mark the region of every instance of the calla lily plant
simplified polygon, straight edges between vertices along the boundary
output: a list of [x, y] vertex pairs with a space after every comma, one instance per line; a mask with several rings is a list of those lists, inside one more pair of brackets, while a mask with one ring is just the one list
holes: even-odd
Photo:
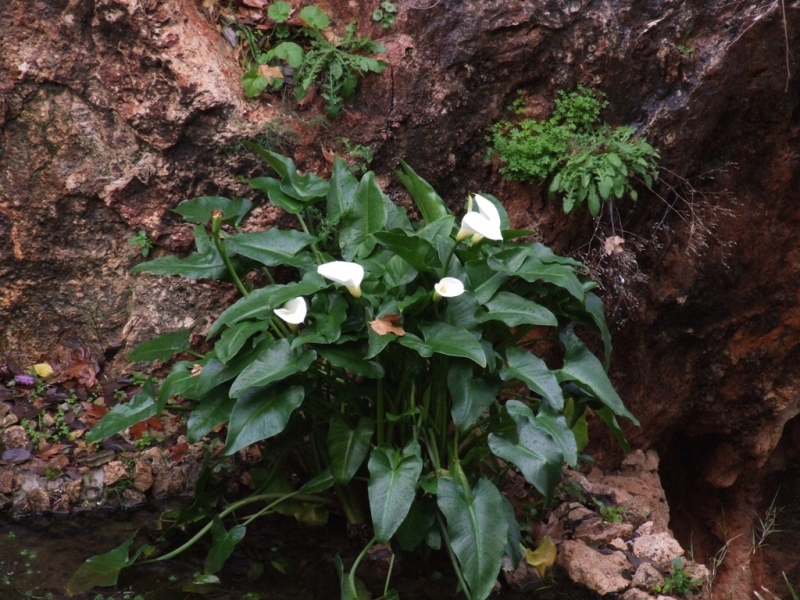
[[[522, 554], [515, 508], [500, 492], [510, 469], [522, 476], [546, 505], [555, 494], [564, 465], [575, 467], [586, 444], [586, 419], [592, 412], [625, 443], [617, 418], [635, 421], [606, 376], [612, 346], [601, 302], [579, 261], [557, 255], [538, 242], [504, 240], [503, 223], [509, 222], [501, 203], [487, 194], [477, 195], [460, 225], [438, 193], [403, 161], [398, 174], [423, 218], [415, 223], [383, 193], [372, 171], [357, 179], [339, 157], [334, 159], [330, 181], [311, 174], [299, 175], [293, 160], [251, 144], [273, 171], [248, 181], [264, 200], [298, 217], [298, 229], [237, 232], [255, 203], [216, 197], [183, 201], [176, 210], [195, 225], [197, 252], [186, 258], [162, 257], [139, 265], [134, 271], [222, 279], [234, 282], [242, 296], [220, 314], [207, 331], [211, 352], [174, 363], [168, 376], [157, 385], [152, 379], [130, 404], [110, 412], [86, 437], [94, 443], [178, 402], [189, 412], [188, 439], [195, 443], [225, 424], [224, 453], [231, 454], [258, 443], [272, 473], [249, 501], [267, 503], [257, 514], [274, 511], [275, 504], [296, 496], [320, 512], [340, 509], [352, 523], [368, 522], [375, 533], [372, 541], [411, 551], [422, 545], [445, 545], [464, 594], [471, 600], [484, 600], [491, 591], [505, 556], [516, 566]], [[187, 331], [162, 336], [135, 349], [129, 358], [166, 360], [189, 349]], [[223, 531], [218, 518], [210, 557], [229, 556], [237, 537]], [[356, 598], [355, 564], [342, 578], [342, 598]], [[585, 343], [586, 336], [598, 337], [603, 354], [597, 358]], [[254, 270], [261, 269], [269, 284], [258, 288]], [[207, 573], [220, 564], [209, 558]], [[208, 234], [212, 210], [216, 225]]]

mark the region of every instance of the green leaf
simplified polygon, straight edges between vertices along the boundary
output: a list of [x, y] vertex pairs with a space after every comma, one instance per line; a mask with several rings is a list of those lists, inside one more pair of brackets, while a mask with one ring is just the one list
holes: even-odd
[[155, 398], [153, 379], [149, 377], [141, 391], [134, 396], [129, 402], [117, 404], [99, 421], [85, 437], [86, 443], [97, 443], [129, 427], [147, 419], [155, 415], [157, 410]]
[[493, 320], [501, 321], [510, 327], [514, 327], [525, 324], [544, 326], [558, 326], [558, 320], [552, 312], [539, 304], [512, 293], [506, 292], [498, 292], [490, 302], [486, 303], [487, 313], [479, 314], [476, 319], [481, 323]]
[[217, 356], [222, 363], [227, 363], [234, 358], [249, 339], [255, 334], [267, 330], [267, 323], [264, 321], [242, 321], [224, 331], [220, 338], [215, 344], [214, 349]]
[[509, 400], [505, 405], [509, 415], [517, 424], [517, 431], [518, 435], [524, 428], [532, 428], [549, 437], [560, 448], [563, 459], [558, 460], [559, 468], [565, 459], [572, 467], [578, 462], [578, 450], [575, 443], [575, 437], [567, 424], [567, 419], [561, 414], [544, 405], [535, 418], [529, 406], [517, 400]]
[[531, 425], [532, 420], [516, 418], [517, 423], [516, 440], [503, 434], [490, 433], [488, 443], [493, 454], [516, 465], [527, 481], [543, 494], [548, 502], [561, 479], [561, 469], [563, 462], [563, 457], [556, 443], [542, 431]]
[[315, 242], [317, 238], [308, 234], [293, 230], [283, 230], [272, 228], [264, 231], [240, 234], [226, 239], [226, 246], [228, 250], [255, 260], [267, 266], [273, 266], [288, 265], [298, 267], [307, 267], [315, 261], [309, 256], [298, 257], [297, 255], [302, 249]]
[[190, 347], [189, 339], [192, 329], [183, 329], [174, 332], [163, 334], [153, 339], [138, 345], [130, 353], [127, 360], [131, 362], [137, 362], [144, 361], [151, 362], [156, 360], [167, 361], [175, 354], [188, 350]]
[[277, 45], [272, 51], [272, 52], [275, 57], [285, 61], [293, 68], [299, 68], [303, 62], [304, 51], [297, 43], [286, 41]]
[[449, 370], [447, 379], [448, 389], [452, 398], [452, 415], [454, 423], [462, 433], [467, 431], [487, 408], [495, 401], [500, 388], [499, 383], [483, 378], [472, 378], [472, 368], [470, 364], [457, 361]]
[[519, 379], [532, 391], [546, 398], [550, 405], [557, 410], [562, 410], [564, 406], [564, 400], [562, 391], [555, 373], [549, 370], [543, 360], [524, 350], [511, 346], [506, 351], [506, 365], [500, 370], [500, 377], [505, 381]]
[[341, 329], [347, 318], [347, 302], [343, 296], [335, 291], [327, 291], [327, 292], [315, 294], [312, 299], [310, 309], [308, 314], [309, 320], [313, 320], [312, 324], [301, 332], [292, 343], [293, 348], [299, 347], [303, 343], [333, 343], [339, 340], [341, 333]]
[[258, 69], [255, 67], [248, 70], [244, 75], [242, 79], [242, 83], [245, 90], [246, 97], [250, 98], [254, 98], [258, 96], [268, 87], [269, 83], [267, 79], [259, 74]]
[[260, 393], [251, 395], [242, 395], [236, 403], [232, 412], [224, 451], [224, 455], [230, 455], [247, 446], [257, 442], [271, 437], [283, 431], [287, 424], [292, 412], [302, 404], [304, 396], [303, 386], [292, 386], [278, 393], [272, 388], [268, 388]]
[[370, 442], [374, 432], [375, 424], [373, 420], [363, 416], [354, 429], [350, 429], [340, 416], [334, 414], [331, 418], [327, 437], [328, 451], [331, 463], [331, 471], [336, 484], [347, 484], [357, 472], [369, 452]]
[[593, 293], [587, 293], [584, 305], [592, 320], [599, 331], [603, 340], [604, 352], [604, 367], [607, 372], [610, 367], [610, 362], [612, 351], [612, 346], [611, 335], [605, 319], [603, 302], [598, 296]]
[[301, 214], [304, 208], [304, 203], [297, 199], [291, 197], [283, 191], [280, 180], [270, 177], [260, 177], [251, 179], [247, 182], [251, 187], [266, 194], [272, 204], [283, 209], [289, 213], [295, 215]]
[[270, 5], [267, 12], [268, 16], [277, 23], [282, 23], [288, 20], [292, 10], [291, 6], [287, 3], [281, 0], [277, 0]]
[[256, 359], [242, 370], [231, 386], [230, 393], [231, 397], [237, 398], [248, 388], [264, 386], [270, 383], [282, 380], [295, 373], [305, 371], [316, 358], [316, 352], [309, 350], [298, 356], [291, 350], [290, 343], [285, 339], [281, 339], [260, 352]]
[[407, 262], [418, 271], [435, 273], [442, 266], [436, 249], [431, 243], [417, 236], [410, 236], [404, 233], [377, 232], [372, 236], [382, 245]]
[[527, 258], [520, 267], [516, 268], [493, 257], [488, 260], [489, 265], [499, 271], [512, 276], [517, 275], [530, 282], [541, 280], [553, 284], [566, 290], [582, 303], [585, 295], [583, 287], [576, 275], [574, 269], [570, 266], [554, 263], [545, 263], [534, 257]]
[[405, 519], [396, 532], [395, 537], [401, 548], [407, 552], [411, 552], [417, 548], [425, 539], [429, 532], [435, 525], [435, 507], [427, 502], [415, 498]]
[[399, 159], [400, 164], [404, 172], [396, 171], [395, 173], [410, 193], [421, 213], [425, 223], [429, 224], [448, 215], [448, 210], [441, 197], [436, 192], [431, 185], [417, 175], [405, 161]]
[[224, 525], [219, 517], [215, 517], [212, 523], [211, 529], [212, 539], [212, 545], [206, 557], [204, 565], [204, 574], [212, 574], [221, 570], [227, 560], [231, 555], [236, 546], [244, 537], [246, 532], [246, 528], [244, 524], [237, 525], [226, 531]]
[[[220, 385], [202, 395], [199, 399], [199, 404], [191, 412], [187, 425], [187, 438], [190, 443], [197, 443], [214, 428], [230, 419], [233, 408], [237, 401], [228, 394], [229, 386]], [[242, 395], [241, 399], [260, 393], [261, 389], [255, 388]]]
[[321, 492], [326, 490], [333, 486], [335, 482], [331, 470], [327, 468], [321, 472], [304, 484], [300, 489], [303, 493], [313, 494]]
[[192, 398], [197, 379], [192, 373], [194, 363], [187, 361], [180, 361], [172, 366], [168, 375], [161, 383], [158, 390], [157, 407], [157, 413], [162, 412], [169, 398], [178, 395], [184, 395]]
[[388, 220], [382, 192], [373, 173], [368, 171], [362, 178], [357, 189], [354, 201], [347, 212], [342, 216], [339, 233], [339, 242], [344, 260], [348, 261], [353, 259], [359, 249], [367, 240], [370, 235], [382, 230]]
[[260, 145], [253, 142], [245, 141], [241, 144], [257, 154], [272, 167], [282, 180], [296, 173], [296, 167], [294, 161], [270, 150], [265, 149]]
[[[460, 328], [440, 322], [422, 323], [418, 326], [425, 337], [425, 342], [433, 352], [450, 356], [468, 358], [482, 367], [486, 367], [486, 357], [480, 342], [473, 337], [470, 333]], [[400, 338], [401, 343], [405, 336]]]
[[279, 308], [287, 301], [300, 296], [309, 296], [327, 287], [329, 283], [316, 273], [307, 273], [300, 282], [296, 282], [284, 285], [272, 285], [255, 290], [226, 309], [213, 324], [209, 331], [208, 338], [212, 337], [225, 325], [231, 326], [244, 320], [265, 319], [270, 317], [274, 308]]
[[300, 17], [306, 24], [315, 29], [321, 30], [329, 26], [330, 20], [324, 12], [314, 5], [303, 7], [300, 13]]
[[567, 328], [561, 333], [560, 338], [566, 352], [564, 363], [558, 374], [559, 381], [576, 381], [591, 390], [592, 394], [617, 415], [626, 417], [638, 426], [639, 422], [627, 409], [611, 383], [601, 363], [588, 349], [585, 345], [571, 329]]
[[181, 275], [190, 279], [222, 279], [228, 277], [228, 271], [221, 257], [205, 231], [204, 225], [197, 225], [194, 230], [197, 251], [182, 259], [174, 256], [166, 256], [136, 265], [131, 271], [133, 273], [146, 272], [158, 275]]
[[505, 550], [505, 554], [511, 559], [512, 568], [516, 570], [522, 558], [521, 534], [520, 527], [515, 515], [514, 507], [506, 497], [503, 497], [503, 506], [504, 512], [508, 526], [508, 536]]
[[418, 442], [411, 439], [401, 451], [384, 444], [373, 449], [368, 464], [370, 475], [368, 486], [368, 493], [375, 534], [379, 543], [387, 543], [406, 518], [415, 496], [417, 482], [422, 470], [423, 463]]
[[630, 445], [623, 433], [614, 414], [610, 408], [604, 406], [603, 408], [593, 410], [610, 429], [625, 453], [630, 452]]
[[418, 276], [418, 271], [411, 266], [408, 262], [399, 256], [395, 255], [385, 263], [385, 267], [383, 280], [387, 287], [391, 288], [400, 287], [412, 282]]
[[172, 211], [182, 215], [187, 222], [202, 224], [209, 224], [213, 210], [221, 210], [224, 214], [223, 223], [231, 224], [237, 227], [245, 216], [251, 211], [254, 205], [249, 199], [236, 199], [232, 200], [224, 197], [209, 197], [205, 196], [181, 202]]
[[455, 480], [449, 477], [439, 478], [437, 500], [439, 508], [447, 519], [447, 530], [451, 546], [457, 558], [472, 598], [476, 599], [484, 599], [489, 596], [500, 570], [508, 535], [508, 524], [505, 516], [502, 496], [495, 486], [486, 478], [481, 478], [474, 490], [466, 489]]
[[137, 551], [133, 557], [129, 559], [128, 552], [135, 538], [131, 538], [113, 550], [101, 555], [95, 555], [86, 560], [73, 575], [67, 585], [67, 592], [70, 596], [85, 593], [96, 586], [113, 586], [117, 584], [119, 572], [124, 568], [131, 565], [143, 550], [149, 547], [145, 545]]
[[354, 200], [359, 184], [358, 180], [352, 175], [346, 162], [337, 156], [334, 157], [332, 174], [327, 196], [327, 214], [328, 222], [332, 225], [338, 224], [342, 216], [348, 212]]
[[346, 369], [356, 375], [360, 375], [372, 379], [378, 379], [383, 377], [385, 373], [383, 367], [377, 362], [365, 360], [358, 346], [351, 344], [346, 345], [322, 347], [322, 346], [315, 347], [318, 354], [332, 365]]

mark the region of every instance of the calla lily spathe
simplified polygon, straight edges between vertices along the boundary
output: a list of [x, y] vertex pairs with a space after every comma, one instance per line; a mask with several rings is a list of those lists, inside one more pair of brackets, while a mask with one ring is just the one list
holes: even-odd
[[471, 235], [473, 243], [477, 243], [484, 237], [497, 241], [502, 241], [501, 224], [500, 217], [496, 207], [487, 199], [481, 196], [476, 194], [474, 198], [478, 208], [478, 212], [469, 211], [462, 220], [461, 228], [456, 237], [457, 241], [461, 241]]
[[280, 308], [274, 310], [275, 315], [291, 325], [298, 325], [304, 322], [307, 312], [307, 303], [303, 297], [297, 297], [288, 301]]
[[361, 297], [361, 290], [360, 285], [364, 276], [364, 270], [362, 266], [356, 263], [341, 261], [334, 261], [318, 266], [317, 271], [320, 275], [335, 282], [346, 286], [353, 297], [357, 298]]
[[458, 279], [451, 277], [443, 277], [434, 287], [435, 293], [433, 298], [437, 300], [441, 297], [445, 297], [450, 298], [459, 296], [464, 293], [465, 289], [463, 283]]

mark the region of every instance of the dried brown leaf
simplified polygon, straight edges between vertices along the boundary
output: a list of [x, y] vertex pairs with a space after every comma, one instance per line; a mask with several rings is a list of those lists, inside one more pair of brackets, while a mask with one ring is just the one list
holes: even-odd
[[400, 322], [402, 318], [401, 316], [392, 314], [393, 315], [387, 315], [369, 322], [370, 327], [379, 335], [386, 335], [389, 333], [393, 333], [399, 336], [404, 336], [406, 332], [401, 326], [395, 325]]
[[300, 107], [304, 108], [310, 104], [315, 99], [316, 93], [315, 86], [311, 85], [304, 96], [298, 103]]
[[613, 254], [621, 254], [623, 251], [622, 243], [623, 245], [625, 243], [625, 239], [619, 236], [611, 236], [605, 239], [604, 246], [604, 253], [609, 256]]

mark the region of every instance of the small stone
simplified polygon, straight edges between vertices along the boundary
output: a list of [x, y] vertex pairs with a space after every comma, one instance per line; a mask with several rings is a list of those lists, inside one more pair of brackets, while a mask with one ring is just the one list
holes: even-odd
[[1, 425], [0, 423], [0, 428], [7, 428], [17, 424], [19, 422], [19, 418], [13, 413], [8, 413], [3, 419]]
[[136, 464], [134, 474], [134, 487], [139, 491], [143, 493], [152, 487], [154, 481], [153, 472], [149, 465], [142, 461], [138, 461]]
[[687, 561], [684, 567], [684, 569], [691, 578], [699, 580], [702, 582], [708, 581], [710, 577], [709, 569], [704, 565], [689, 561]]
[[664, 578], [657, 568], [651, 563], [645, 562], [640, 565], [634, 575], [631, 584], [634, 587], [649, 591], [653, 591], [658, 586], [662, 586], [665, 582]]
[[70, 508], [70, 504], [69, 497], [65, 494], [63, 494], [54, 500], [51, 510], [55, 513], [64, 513], [69, 512]]
[[185, 490], [186, 484], [186, 477], [181, 469], [173, 467], [168, 469], [162, 469], [157, 473], [153, 487], [153, 493], [156, 498], [163, 498], [175, 496], [180, 494]]
[[609, 547], [615, 550], [619, 551], [624, 552], [628, 551], [628, 546], [625, 540], [619, 538], [615, 538], [608, 543]]
[[569, 511], [567, 515], [567, 519], [572, 522], [577, 522], [582, 521], [587, 518], [594, 515], [595, 513], [589, 509], [579, 504], [578, 507], [574, 508]]
[[104, 474], [102, 468], [92, 468], [83, 476], [82, 497], [82, 501], [90, 503], [97, 503], [101, 502], [104, 485]]
[[0, 402], [0, 423], [10, 411], [12, 407], [8, 404], [4, 402]]
[[9, 469], [0, 470], [0, 494], [9, 494], [13, 492], [13, 485], [14, 475], [13, 470]]
[[528, 564], [524, 557], [520, 561], [518, 568], [514, 570], [510, 558], [506, 555], [503, 560], [501, 573], [508, 587], [513, 590], [518, 591], [530, 590], [541, 585], [541, 580], [535, 568]]
[[653, 530], [654, 524], [652, 521], [648, 521], [640, 525], [636, 530], [636, 536], [645, 536], [653, 534]]
[[676, 600], [674, 597], [665, 595], [658, 595], [656, 598], [656, 600]]
[[31, 513], [38, 514], [50, 511], [51, 507], [50, 497], [47, 491], [42, 488], [36, 488], [27, 493], [27, 501], [28, 511]]
[[122, 479], [128, 478], [130, 475], [125, 465], [122, 461], [113, 461], [103, 465], [105, 486], [109, 486], [113, 485]]
[[47, 428], [52, 427], [55, 423], [55, 418], [51, 415], [48, 413], [43, 413], [42, 416], [42, 425]]
[[605, 522], [597, 518], [584, 521], [575, 529], [575, 538], [580, 539], [588, 544], [597, 546], [609, 543], [615, 538], [630, 539], [633, 533], [633, 525], [626, 523], [621, 524]]
[[70, 503], [76, 503], [80, 500], [82, 488], [82, 480], [79, 479], [77, 480], [65, 482], [63, 486], [63, 490], [64, 494], [69, 498]]
[[631, 567], [624, 553], [616, 552], [605, 556], [579, 540], [568, 540], [563, 543], [559, 552], [557, 561], [560, 566], [565, 569], [572, 580], [602, 595], [618, 592], [629, 587], [629, 581], [622, 576], [622, 572]]
[[640, 558], [648, 558], [658, 564], [666, 564], [671, 563], [673, 559], [684, 554], [684, 551], [678, 542], [667, 533], [658, 533], [654, 534], [641, 536], [635, 539], [633, 545], [633, 551], [635, 555]]
[[621, 597], [622, 600], [653, 600], [652, 596], [642, 590], [635, 588], [631, 588], [624, 593]]
[[128, 488], [124, 490], [123, 495], [122, 505], [126, 508], [130, 508], [141, 505], [145, 503], [145, 495], [137, 490], [132, 488]]
[[[6, 450], [21, 448], [26, 448], [30, 442], [27, 434], [21, 426], [14, 425], [5, 429], [2, 434], [3, 448]], [[12, 416], [17, 417], [12, 414], [7, 416]]]

